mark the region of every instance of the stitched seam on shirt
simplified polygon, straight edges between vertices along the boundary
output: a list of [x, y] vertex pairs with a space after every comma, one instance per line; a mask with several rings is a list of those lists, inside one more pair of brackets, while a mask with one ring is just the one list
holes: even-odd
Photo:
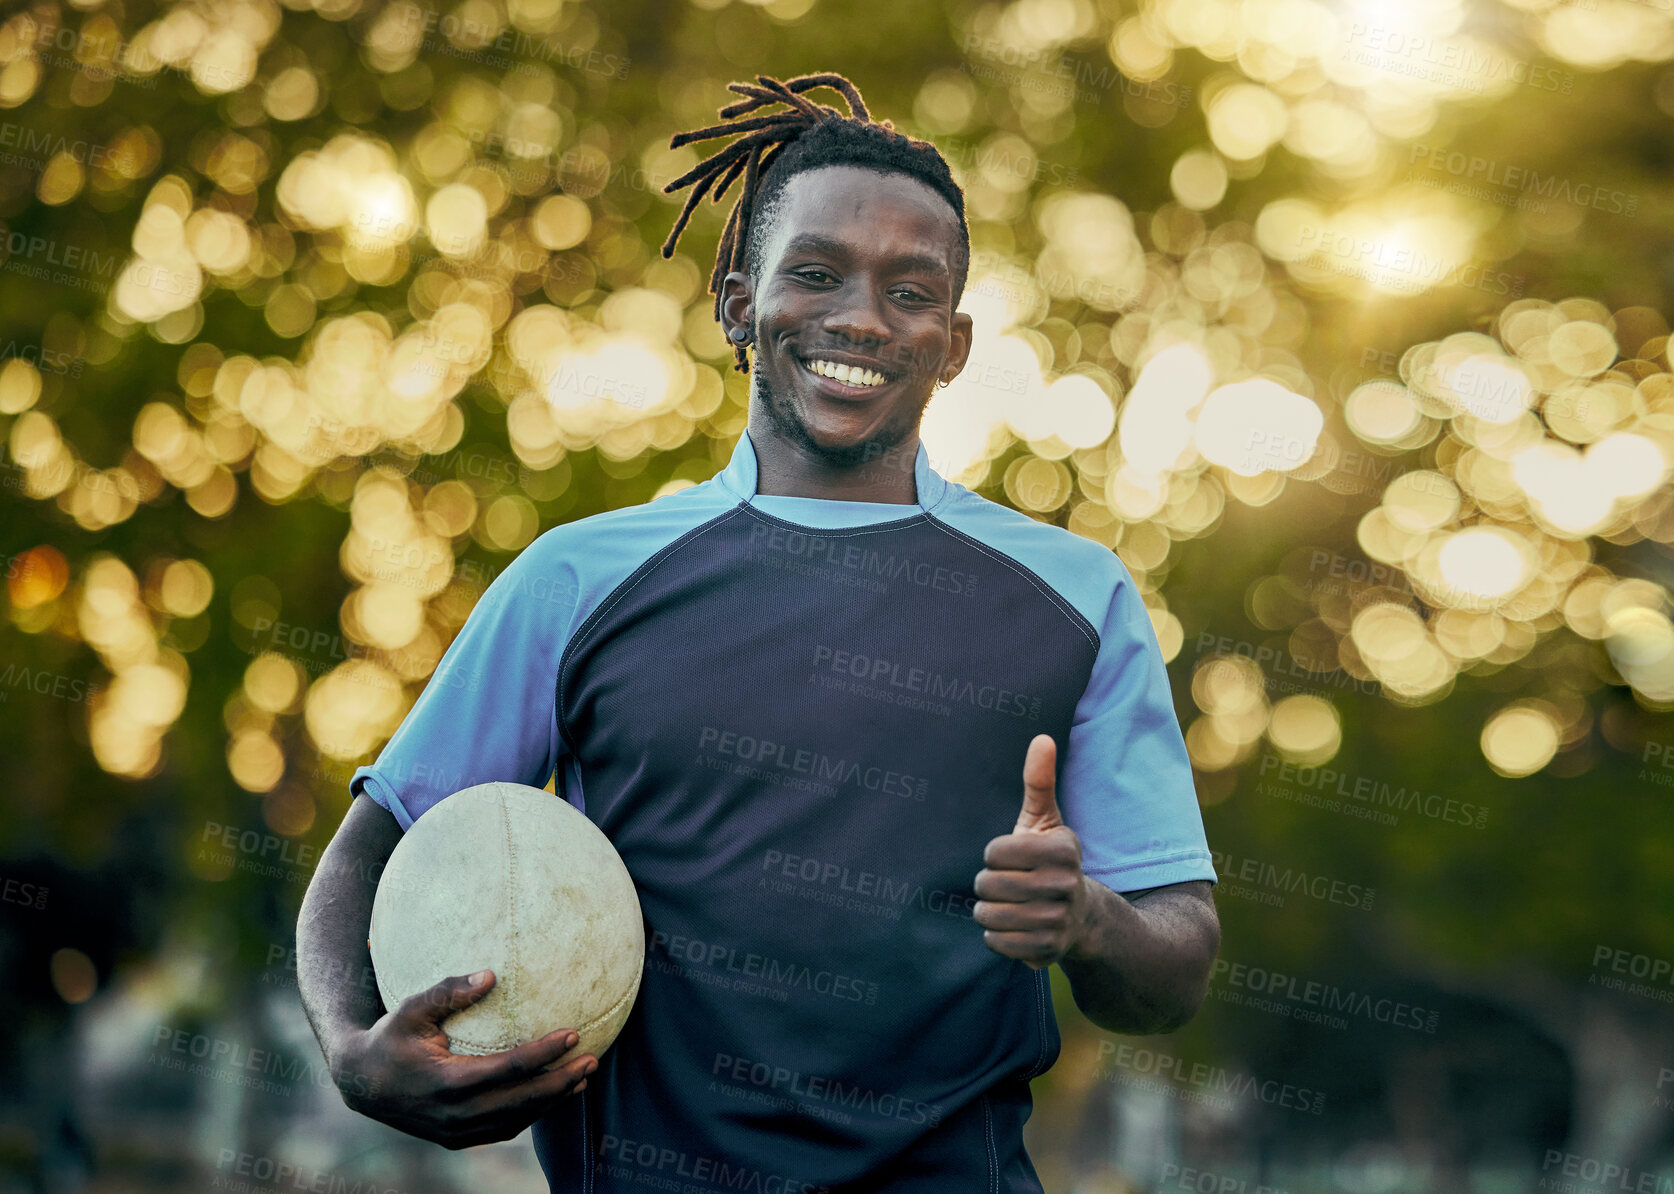
[[1212, 857], [1207, 851], [1192, 849], [1171, 854], [1151, 857], [1130, 863], [1090, 867], [1084, 867], [1084, 873], [1090, 874], [1105, 873], [1115, 873], [1152, 867], [1170, 863], [1189, 861], [1208, 861], [1212, 863]]
[[988, 1187], [991, 1194], [998, 1194], [998, 1178], [997, 1149], [995, 1143], [991, 1110], [988, 1094], [983, 1094], [982, 1099], [982, 1107], [984, 1118], [985, 1136], [988, 1158]]
[[582, 1156], [584, 1165], [583, 1182], [584, 1194], [591, 1194], [594, 1184], [594, 1168], [592, 1159], [591, 1138], [588, 1122], [585, 1091], [581, 1103], [581, 1126], [583, 1138]]
[[1093, 646], [1096, 653], [1100, 645], [1098, 632], [1077, 610], [1042, 578], [1026, 566], [997, 549], [935, 517], [929, 520], [937, 527], [1018, 573], [1047, 598]]
[[743, 502], [704, 523], [693, 528], [649, 557], [612, 590], [570, 639], [561, 655], [556, 680], [555, 711], [560, 737], [573, 755], [578, 755], [577, 746], [569, 734], [564, 713], [564, 675], [577, 646], [587, 638], [613, 607], [623, 599], [671, 555], [682, 546], [737, 515], [740, 511], [748, 508]]
[[865, 534], [886, 533], [906, 529], [910, 526], [921, 521], [935, 521], [922, 509], [919, 514], [888, 522], [855, 526], [826, 528], [794, 523], [747, 505], [743, 509], [759, 521], [791, 528], [799, 532], [818, 532], [817, 537], [832, 538], [848, 537]]
[[1044, 967], [1034, 972], [1035, 998], [1040, 1045], [1036, 1065], [1027, 1077], [1033, 1078], [1044, 1072], [1047, 1049], [1047, 1019], [1045, 999], [1042, 992], [1043, 978], [1049, 983], [1048, 968]]

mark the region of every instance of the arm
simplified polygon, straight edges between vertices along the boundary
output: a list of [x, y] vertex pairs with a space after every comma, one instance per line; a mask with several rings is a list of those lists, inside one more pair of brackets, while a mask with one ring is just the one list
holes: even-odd
[[348, 1035], [368, 1030], [385, 1012], [374, 982], [362, 981], [373, 972], [367, 941], [378, 876], [403, 834], [394, 817], [365, 796], [355, 797], [344, 820], [323, 854], [303, 900], [296, 932], [298, 985], [301, 1001], [328, 1064], [334, 1072], [341, 1043]]
[[1081, 839], [1063, 822], [1056, 800], [1054, 739], [1039, 735], [1031, 742], [1024, 768], [1025, 801], [1014, 831], [990, 841], [974, 887], [979, 899], [973, 914], [990, 949], [1038, 968], [1059, 962], [1070, 981], [1076, 1004], [1093, 1023], [1109, 1031], [1142, 1034], [1173, 1031], [1193, 1017], [1205, 995], [1220, 932], [1207, 881], [1184, 882], [1137, 893], [1130, 902], [1081, 871]]
[[1206, 995], [1211, 968], [1221, 936], [1209, 882], [1200, 880], [1160, 887], [1125, 898], [1092, 878], [1082, 876], [1086, 910], [1079, 938], [1058, 960], [1070, 982], [1076, 1005], [1091, 1022], [1108, 1031], [1140, 1035], [1173, 1031], [1192, 1019]]
[[571, 1029], [561, 1029], [517, 1048], [481, 1057], [456, 1056], [450, 1051], [442, 1024], [450, 1013], [473, 1004], [493, 989], [493, 973], [448, 977], [386, 1013], [374, 984], [364, 980], [373, 973], [367, 940], [378, 877], [402, 833], [394, 817], [366, 796], [358, 796], [322, 858], [306, 893], [297, 928], [298, 984], [304, 1007], [345, 1103], [354, 1110], [411, 1134], [453, 1149], [510, 1139], [570, 1094], [582, 1089], [598, 1061], [588, 1053], [559, 1063], [579, 1038]]

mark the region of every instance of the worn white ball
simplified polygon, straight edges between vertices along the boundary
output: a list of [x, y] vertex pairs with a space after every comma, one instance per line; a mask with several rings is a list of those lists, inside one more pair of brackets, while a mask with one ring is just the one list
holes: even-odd
[[487, 996], [442, 1021], [454, 1054], [481, 1055], [516, 1047], [564, 1027], [580, 1035], [573, 1054], [602, 1054], [614, 1041], [632, 1010], [643, 972], [645, 951], [642, 915], [633, 881], [608, 838], [584, 815], [558, 796], [525, 785], [498, 781], [461, 790], [423, 813], [397, 844], [380, 879], [372, 913], [369, 945], [378, 988], [387, 1009], [447, 977], [491, 969], [497, 980]]

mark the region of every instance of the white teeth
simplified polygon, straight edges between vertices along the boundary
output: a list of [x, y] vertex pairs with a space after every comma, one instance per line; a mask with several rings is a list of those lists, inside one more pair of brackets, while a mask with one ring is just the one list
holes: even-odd
[[807, 362], [807, 367], [814, 372], [852, 386], [867, 388], [883, 385], [886, 379], [880, 374], [868, 369], [838, 364], [821, 359]]

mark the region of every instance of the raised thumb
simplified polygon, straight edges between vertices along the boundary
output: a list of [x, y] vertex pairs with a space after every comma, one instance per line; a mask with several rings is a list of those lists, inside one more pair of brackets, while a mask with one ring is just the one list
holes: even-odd
[[1046, 831], [1064, 824], [1056, 799], [1055, 763], [1056, 759], [1056, 742], [1049, 734], [1038, 734], [1029, 744], [1023, 767], [1024, 794], [1021, 810], [1013, 832]]

